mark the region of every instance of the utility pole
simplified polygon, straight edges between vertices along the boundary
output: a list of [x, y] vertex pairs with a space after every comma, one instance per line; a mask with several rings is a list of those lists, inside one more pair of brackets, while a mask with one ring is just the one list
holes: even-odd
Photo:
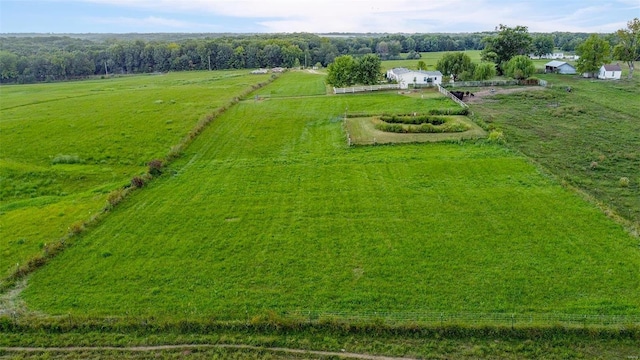
[[212, 56], [208, 55], [208, 66], [210, 72], [211, 70], [211, 57]]

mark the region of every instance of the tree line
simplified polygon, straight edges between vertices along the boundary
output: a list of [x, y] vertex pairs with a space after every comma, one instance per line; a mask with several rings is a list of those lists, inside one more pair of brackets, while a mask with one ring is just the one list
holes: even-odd
[[[188, 34], [167, 36], [168, 40], [161, 40], [161, 35], [134, 37], [130, 34], [110, 37], [90, 36], [0, 36], [0, 83], [27, 83], [71, 79], [97, 75], [148, 73], [173, 71], [257, 68], [264, 67], [328, 66], [338, 56], [351, 55], [357, 58], [372, 53], [383, 59], [419, 58], [421, 52], [479, 50], [485, 47], [483, 39], [493, 33], [447, 34], [330, 34], [322, 36], [311, 34], [299, 33], [293, 34], [232, 35], [213, 35], [195, 34], [190, 39]], [[554, 46], [561, 45], [571, 47], [570, 43], [583, 41], [589, 34], [554, 33], [546, 35], [554, 40]]]

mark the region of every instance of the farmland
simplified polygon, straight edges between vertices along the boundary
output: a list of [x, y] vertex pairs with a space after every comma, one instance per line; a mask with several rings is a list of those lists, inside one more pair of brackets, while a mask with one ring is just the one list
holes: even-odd
[[[565, 150], [559, 141], [553, 151], [541, 153], [521, 116], [513, 107], [527, 104], [537, 127], [553, 131], [543, 127], [542, 114], [582, 114], [565, 106], [563, 78], [548, 77], [559, 88], [504, 96], [471, 107], [482, 120], [506, 133], [507, 145], [481, 140], [348, 147], [343, 120], [345, 112], [369, 114], [420, 112], [457, 105], [437, 98], [385, 93], [326, 96], [323, 75], [290, 71], [265, 87], [247, 95], [212, 122], [157, 179], [127, 197], [98, 222], [76, 237], [67, 249], [29, 277], [21, 296], [26, 312], [79, 319], [130, 318], [171, 322], [209, 320], [252, 322], [270, 316], [286, 318], [298, 314], [329, 314], [345, 321], [352, 318], [372, 319], [372, 314], [390, 314], [406, 325], [422, 316], [467, 314], [472, 325], [474, 315], [488, 314], [542, 318], [556, 314], [611, 317], [640, 315], [640, 257], [637, 240], [593, 204], [562, 184], [561, 164], [574, 162], [582, 143], [571, 141]], [[230, 72], [171, 74], [168, 78], [140, 77], [81, 83], [81, 89], [61, 84], [3, 89], [2, 122], [3, 181], [13, 190], [3, 195], [2, 232], [13, 235], [3, 245], [3, 272], [38, 249], [38, 243], [61, 237], [70, 223], [102, 208], [109, 191], [127, 184], [132, 176], [145, 171], [148, 160], [162, 157], [205, 115], [226, 104], [265, 77], [248, 77]], [[633, 172], [606, 174], [613, 169], [633, 169], [634, 163], [633, 107], [624, 109], [620, 128], [598, 128], [592, 123], [576, 132], [617, 150], [602, 155], [600, 174], [611, 182], [626, 174], [632, 180], [629, 188], [613, 187], [606, 204], [633, 200], [637, 185]], [[332, 348], [355, 340], [300, 334], [301, 340], [290, 340], [295, 348], [318, 342]], [[597, 84], [575, 83], [581, 107], [589, 114], [598, 96], [585, 94]], [[287, 341], [273, 334], [260, 339], [243, 333], [236, 338], [266, 346]], [[403, 355], [404, 342], [383, 350], [370, 338], [364, 350]], [[35, 106], [31, 125], [14, 126], [26, 106]], [[117, 93], [103, 104], [104, 91], [92, 91], [106, 84]], [[171, 341], [225, 341], [219, 338], [206, 340], [170, 335]], [[569, 182], [582, 189], [579, 176], [567, 171]], [[71, 164], [54, 163], [58, 155], [71, 155]], [[562, 103], [547, 110], [533, 100]], [[33, 177], [31, 188], [18, 188], [18, 184]], [[31, 91], [40, 91], [42, 98], [34, 105]], [[633, 355], [627, 343], [612, 344]], [[430, 345], [414, 344], [425, 355]], [[452, 340], [447, 347], [467, 346]], [[105, 114], [119, 113], [111, 123]], [[28, 244], [31, 251], [14, 250]], [[38, 236], [21, 235], [29, 229]], [[541, 155], [555, 153], [550, 161]]]
[[251, 77], [235, 72], [218, 72], [213, 75], [202, 73], [191, 73], [135, 77], [71, 83], [2, 87], [0, 131], [1, 154], [0, 163], [1, 214], [0, 224], [3, 234], [0, 244], [0, 275], [4, 278], [19, 264], [40, 251], [46, 243], [54, 242], [66, 234], [70, 225], [87, 219], [100, 211], [105, 204], [108, 192], [126, 184], [132, 176], [145, 171], [147, 162], [155, 158], [162, 158], [192, 129], [201, 117], [228, 102], [253, 84], [267, 80], [268, 76]]
[[[597, 202], [604, 205], [630, 222], [636, 229], [640, 228], [640, 150], [640, 124], [638, 120], [640, 104], [637, 100], [640, 89], [640, 78], [636, 75], [632, 81], [625, 80], [617, 82], [595, 81], [572, 76], [552, 75], [541, 75], [553, 85], [548, 91], [528, 92], [494, 96], [491, 100], [472, 106], [475, 112], [493, 126], [504, 130], [509, 144], [556, 175], [559, 181], [583, 190]], [[620, 178], [629, 178], [629, 184], [621, 184]], [[571, 93], [565, 90], [571, 86]]]

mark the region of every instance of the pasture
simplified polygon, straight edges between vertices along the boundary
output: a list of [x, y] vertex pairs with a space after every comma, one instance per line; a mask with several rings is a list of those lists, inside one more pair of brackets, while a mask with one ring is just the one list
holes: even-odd
[[[427, 70], [432, 71], [436, 70], [436, 65], [440, 58], [448, 52], [421, 52], [421, 59], [399, 60], [390, 60], [382, 62], [382, 71], [385, 72], [390, 69], [398, 67], [403, 67], [411, 69], [417, 69], [417, 65], [418, 61], [424, 61], [427, 66]], [[481, 51], [477, 50], [469, 50], [463, 52], [470, 57], [473, 62], [478, 63], [480, 62], [480, 55]], [[402, 54], [403, 58], [407, 54]]]
[[268, 75], [259, 76], [249, 75], [244, 71], [223, 71], [212, 73], [201, 72], [116, 78], [80, 82], [18, 86], [3, 86], [0, 107], [0, 202], [0, 278], [4, 278], [18, 266], [41, 251], [47, 243], [57, 242], [74, 223], [88, 220], [105, 206], [109, 192], [128, 183], [131, 177], [146, 171], [146, 164], [153, 159], [162, 158], [169, 153], [171, 147], [179, 143], [203, 116], [228, 103], [253, 85], [268, 79]]
[[[640, 315], [640, 257], [636, 240], [595, 207], [538, 170], [525, 157], [502, 146], [483, 141], [355, 147], [347, 147], [342, 120], [343, 111], [369, 113], [406, 112], [425, 107], [424, 99], [387, 93], [338, 96], [315, 95], [321, 93], [317, 74], [287, 73], [257, 93], [286, 95], [257, 101], [253, 93], [218, 117], [167, 170], [165, 174], [118, 205], [101, 223], [79, 236], [73, 245], [32, 275], [21, 296], [30, 310], [47, 314], [97, 317], [114, 316], [140, 316], [175, 320], [204, 318], [242, 320], [267, 315], [310, 311], [348, 316], [387, 312], [408, 319], [420, 313], [572, 314]], [[299, 85], [307, 79], [312, 85]]]
[[[556, 75], [539, 75], [552, 85], [544, 91], [521, 92], [491, 97], [480, 103], [471, 105], [471, 109], [492, 127], [503, 130], [508, 144], [532, 159], [557, 177], [558, 181], [572, 186], [586, 193], [594, 200], [630, 222], [636, 233], [640, 227], [640, 125], [638, 119], [640, 104], [637, 100], [640, 93], [640, 77], [636, 74], [633, 80], [609, 81], [586, 79], [576, 76]], [[622, 182], [622, 178], [628, 179], [628, 183]], [[571, 86], [571, 93], [565, 90]]]

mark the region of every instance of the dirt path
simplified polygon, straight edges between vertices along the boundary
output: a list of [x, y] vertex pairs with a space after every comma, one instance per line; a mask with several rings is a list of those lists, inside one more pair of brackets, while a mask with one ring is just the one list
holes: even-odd
[[[547, 89], [545, 87], [537, 86], [522, 86], [515, 88], [503, 88], [497, 87], [491, 88], [487, 88], [473, 93], [475, 96], [465, 96], [463, 101], [470, 104], [475, 103], [480, 103], [491, 97], [495, 95], [502, 94], [507, 94], [524, 91], [535, 91]], [[463, 90], [461, 87], [459, 91]]]
[[413, 358], [399, 357], [392, 357], [352, 353], [344, 351], [339, 352], [308, 350], [273, 347], [263, 347], [247, 345], [219, 344], [184, 344], [182, 345], [169, 345], [147, 346], [123, 347], [102, 346], [92, 347], [0, 347], [0, 351], [11, 352], [70, 352], [93, 351], [112, 351], [135, 352], [145, 352], [169, 350], [178, 350], [201, 349], [212, 348], [245, 350], [268, 351], [278, 353], [292, 354], [313, 355], [327, 357], [335, 357], [347, 359], [380, 360], [413, 360]]
[[26, 286], [27, 279], [23, 279], [17, 283], [16, 286], [9, 290], [5, 293], [0, 295], [0, 315], [4, 315], [8, 314], [13, 315], [22, 314], [26, 312], [26, 307], [22, 300], [19, 297], [19, 295]]

